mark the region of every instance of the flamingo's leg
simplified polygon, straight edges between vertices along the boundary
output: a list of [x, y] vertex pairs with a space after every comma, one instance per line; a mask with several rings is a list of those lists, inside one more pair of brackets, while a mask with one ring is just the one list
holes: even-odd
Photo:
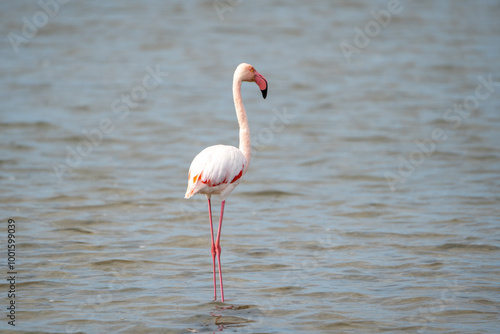
[[223, 282], [222, 275], [221, 264], [220, 253], [221, 255], [220, 238], [222, 225], [224, 208], [225, 204], [225, 200], [221, 202], [221, 208], [219, 224], [218, 228], [217, 237], [215, 245], [215, 249], [218, 259], [219, 280], [220, 282], [221, 298], [222, 302], [224, 302]]
[[213, 263], [213, 273], [214, 293], [214, 300], [216, 300], [216, 276], [215, 261], [216, 251], [214, 242], [213, 229], [212, 219], [211, 202], [210, 198], [208, 198], [208, 206], [210, 225], [211, 245], [211, 251]]

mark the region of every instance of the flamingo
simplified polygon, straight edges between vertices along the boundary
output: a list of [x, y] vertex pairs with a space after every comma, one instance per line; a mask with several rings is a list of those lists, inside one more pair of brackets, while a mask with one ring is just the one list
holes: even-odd
[[[188, 177], [188, 186], [185, 196], [186, 200], [196, 194], [204, 194], [208, 201], [208, 208], [211, 238], [211, 250], [213, 266], [214, 300], [217, 300], [215, 260], [217, 256], [221, 299], [224, 303], [224, 295], [220, 255], [221, 255], [220, 237], [226, 198], [240, 182], [243, 175], [247, 172], [251, 156], [251, 144], [250, 131], [245, 109], [241, 97], [241, 86], [243, 81], [256, 83], [259, 87], [265, 100], [267, 93], [267, 81], [251, 64], [241, 63], [235, 70], [233, 78], [233, 96], [236, 113], [239, 125], [239, 148], [226, 145], [216, 145], [205, 148], [195, 157], [190, 166]], [[216, 242], [214, 239], [212, 219], [211, 200], [211, 195], [219, 195], [221, 202], [221, 207]]]

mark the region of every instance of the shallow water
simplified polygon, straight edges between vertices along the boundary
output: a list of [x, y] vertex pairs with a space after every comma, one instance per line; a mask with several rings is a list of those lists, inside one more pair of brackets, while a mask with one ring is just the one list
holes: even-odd
[[[2, 221], [16, 220], [16, 327], [10, 326], [3, 314], [0, 329], [42, 333], [169, 333], [214, 332], [282, 333], [291, 332], [497, 333], [500, 315], [499, 243], [500, 127], [500, 30], [498, 2], [404, 1], [384, 20], [387, 1], [300, 2], [276, 1], [264, 6], [248, 1], [131, 2], [74, 1], [49, 8], [49, 17], [34, 0], [0, 3], [1, 60], [0, 169]], [[237, 145], [238, 130], [231, 97], [232, 71], [242, 61], [252, 63], [269, 81], [268, 99], [263, 100], [254, 84], [243, 85], [243, 96], [253, 135], [253, 159], [248, 173], [227, 201], [222, 234], [222, 262], [226, 303], [213, 302], [209, 228], [205, 197], [183, 200], [190, 161], [204, 147], [220, 143]], [[1, 282], [2, 312], [7, 314], [9, 284]], [[24, 38], [16, 49], [8, 39], [10, 31]], [[22, 18], [41, 26], [32, 37]], [[350, 56], [341, 52], [347, 43], [356, 49]], [[6, 226], [0, 241], [4, 248], [8, 237]], [[214, 216], [218, 217], [218, 201], [213, 201]], [[371, 12], [381, 15], [377, 24]]]

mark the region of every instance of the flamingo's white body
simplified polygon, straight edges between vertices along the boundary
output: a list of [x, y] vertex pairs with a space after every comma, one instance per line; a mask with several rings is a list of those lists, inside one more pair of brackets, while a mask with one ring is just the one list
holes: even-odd
[[247, 160], [241, 151], [236, 147], [225, 145], [215, 145], [205, 149], [196, 156], [190, 167], [189, 173], [188, 190], [186, 193], [186, 199], [197, 193], [201, 193], [207, 195], [217, 194], [224, 200], [239, 183], [247, 165]]
[[[225, 145], [217, 145], [206, 148], [195, 157], [190, 166], [188, 178], [188, 185], [185, 198], [189, 198], [198, 193], [207, 196], [212, 243], [211, 248], [213, 263], [214, 295], [214, 301], [216, 297], [216, 283], [215, 258], [217, 255], [222, 303], [224, 298], [220, 257], [221, 250], [220, 245], [220, 236], [225, 202], [226, 198], [240, 182], [243, 175], [247, 172], [251, 154], [250, 132], [245, 109], [241, 97], [241, 85], [243, 81], [255, 82], [261, 90], [265, 99], [267, 94], [267, 80], [249, 64], [243, 63], [236, 68], [233, 78], [233, 97], [240, 130], [240, 141], [239, 148]], [[221, 200], [221, 210], [216, 242], [214, 243], [211, 206], [211, 195], [218, 195]]]

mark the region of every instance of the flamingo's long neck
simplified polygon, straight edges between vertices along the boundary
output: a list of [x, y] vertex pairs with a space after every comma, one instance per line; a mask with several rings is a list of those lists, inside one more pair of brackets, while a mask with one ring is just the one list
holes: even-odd
[[245, 157], [247, 162], [245, 167], [244, 174], [247, 171], [249, 164], [251, 156], [251, 143], [250, 130], [246, 113], [242, 100], [241, 95], [241, 87], [242, 81], [238, 73], [235, 73], [233, 80], [233, 95], [235, 108], [239, 125], [239, 150], [243, 153]]

